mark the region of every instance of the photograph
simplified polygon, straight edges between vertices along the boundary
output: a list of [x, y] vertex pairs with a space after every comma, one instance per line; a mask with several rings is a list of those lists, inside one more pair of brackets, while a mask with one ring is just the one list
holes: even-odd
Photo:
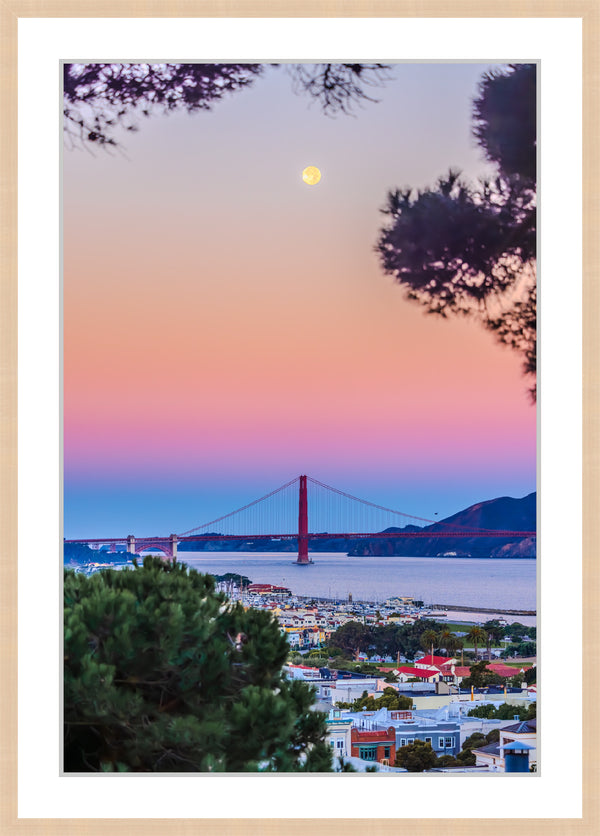
[[540, 100], [539, 61], [434, 60], [352, 63], [117, 61], [84, 63], [61, 61], [62, 471], [63, 600], [62, 776], [101, 773], [301, 773], [397, 777], [526, 773], [535, 782], [543, 768], [537, 741], [538, 588], [537, 199]]

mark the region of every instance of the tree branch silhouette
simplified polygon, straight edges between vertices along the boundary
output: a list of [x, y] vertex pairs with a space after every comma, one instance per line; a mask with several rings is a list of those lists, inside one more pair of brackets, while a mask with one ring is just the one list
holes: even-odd
[[[92, 143], [109, 147], [118, 147], [112, 132], [119, 126], [130, 131], [138, 130], [138, 118], [182, 109], [190, 113], [209, 109], [225, 96], [248, 87], [270, 67], [274, 68], [281, 65], [243, 64], [152, 64], [98, 63], [94, 64], [64, 64], [64, 120], [65, 132], [72, 143]], [[290, 64], [285, 66], [291, 78], [294, 92], [307, 94], [320, 104], [324, 112], [334, 115], [340, 112], [350, 113], [354, 105], [374, 100], [363, 89], [380, 86], [390, 77], [389, 66], [381, 64]]]
[[[510, 65], [505, 68], [484, 75], [473, 108], [473, 132], [488, 160], [498, 167], [498, 175], [493, 179], [472, 184], [461, 178], [460, 172], [452, 169], [431, 188], [415, 191], [410, 187], [389, 191], [383, 212], [390, 221], [381, 231], [376, 246], [383, 269], [404, 288], [406, 298], [424, 306], [427, 312], [441, 316], [464, 315], [475, 317], [503, 343], [524, 356], [524, 374], [534, 376], [536, 371], [536, 65]], [[536, 394], [534, 382], [529, 391], [534, 401]]]

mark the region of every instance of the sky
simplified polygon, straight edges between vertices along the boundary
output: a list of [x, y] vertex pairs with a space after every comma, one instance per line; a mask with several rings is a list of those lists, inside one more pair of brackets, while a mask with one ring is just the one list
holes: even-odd
[[[491, 171], [471, 135], [470, 106], [486, 64], [396, 64], [392, 79], [352, 115], [327, 116], [306, 95], [296, 95], [284, 68], [269, 69], [252, 87], [230, 95], [207, 113], [155, 115], [141, 122], [139, 132], [120, 136], [123, 152], [66, 148], [63, 156], [64, 356], [64, 533], [67, 538], [179, 533], [235, 509], [303, 473], [363, 498], [428, 519], [450, 515], [471, 504], [500, 496], [523, 496], [536, 489], [536, 417], [518, 355], [501, 346], [475, 322], [427, 316], [380, 267], [374, 247], [385, 217], [380, 212], [390, 188], [431, 186], [452, 165], [473, 179]], [[304, 185], [300, 174], [307, 165], [319, 166], [323, 177], [317, 186]]]

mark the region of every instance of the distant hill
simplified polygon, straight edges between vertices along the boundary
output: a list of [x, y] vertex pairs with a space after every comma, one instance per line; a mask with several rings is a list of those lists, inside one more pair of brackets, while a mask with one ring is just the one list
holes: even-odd
[[[521, 498], [503, 497], [475, 504], [437, 523], [421, 528], [422, 532], [431, 532], [431, 537], [408, 540], [403, 538], [376, 538], [353, 541], [349, 550], [350, 555], [386, 555], [437, 556], [454, 556], [530, 558], [536, 555], [536, 537], [524, 538], [475, 537], [436, 537], [434, 532], [450, 524], [469, 529], [476, 528], [480, 529], [536, 531], [536, 492]], [[405, 530], [419, 530], [412, 526], [407, 526]]]

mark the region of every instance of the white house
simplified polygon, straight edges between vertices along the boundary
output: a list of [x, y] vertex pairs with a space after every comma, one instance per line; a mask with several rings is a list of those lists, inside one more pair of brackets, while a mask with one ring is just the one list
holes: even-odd
[[517, 741], [532, 747], [529, 751], [529, 765], [537, 765], [537, 751], [536, 747], [537, 727], [536, 719], [516, 722], [501, 729], [499, 742], [473, 750], [476, 760], [476, 766], [488, 766], [491, 771], [505, 771], [504, 747]]
[[335, 756], [347, 758], [351, 756], [351, 737], [352, 719], [343, 715], [341, 710], [333, 708], [330, 712], [326, 722], [327, 728], [327, 738]]

